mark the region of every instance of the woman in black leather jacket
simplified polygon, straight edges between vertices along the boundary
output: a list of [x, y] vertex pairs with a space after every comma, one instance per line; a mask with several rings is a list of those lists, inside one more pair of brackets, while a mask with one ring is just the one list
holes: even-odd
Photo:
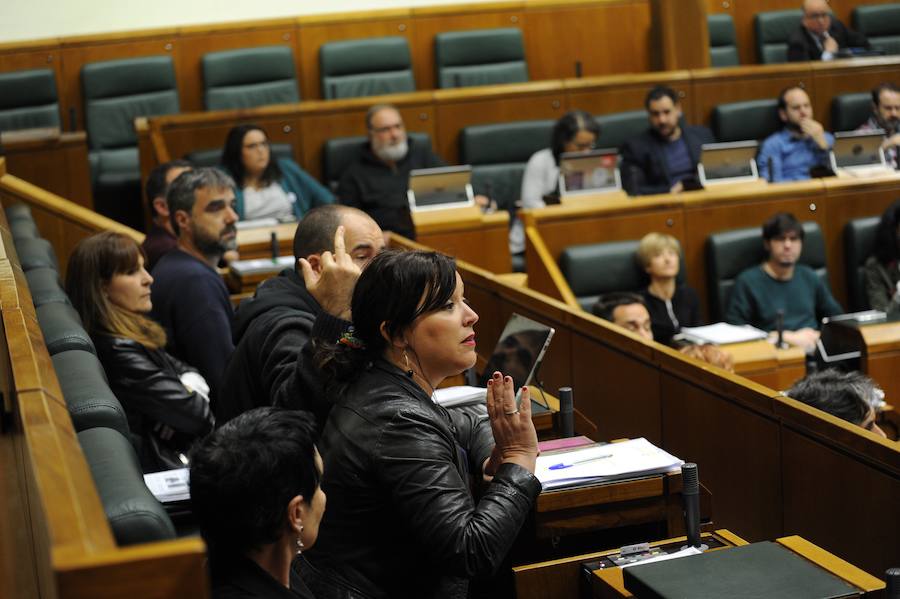
[[196, 371], [164, 351], [166, 336], [162, 328], [145, 315], [151, 310], [150, 287], [153, 279], [145, 269], [143, 252], [134, 240], [116, 232], [103, 232], [83, 240], [76, 246], [69, 260], [66, 281], [66, 291], [93, 340], [113, 392], [122, 404], [127, 416], [132, 439], [145, 473], [187, 466], [186, 453], [193, 441], [212, 430], [214, 422], [208, 399], [208, 385]]
[[[473, 366], [476, 360], [474, 326], [478, 318], [463, 298], [463, 286], [452, 259], [434, 252], [383, 252], [366, 267], [356, 284], [351, 305], [354, 330], [333, 347], [320, 348], [316, 356], [336, 398], [319, 446], [325, 461], [324, 487], [330, 500], [315, 550], [305, 555], [309, 563], [296, 563], [316, 597], [466, 597], [470, 577], [493, 574], [507, 554], [542, 486], [533, 474], [538, 451], [527, 388], [523, 388], [521, 406], [517, 408], [512, 380], [496, 372], [489, 382], [487, 396], [488, 418], [446, 410], [433, 402], [433, 392], [443, 379]], [[478, 500], [470, 490], [470, 476], [487, 482]]]

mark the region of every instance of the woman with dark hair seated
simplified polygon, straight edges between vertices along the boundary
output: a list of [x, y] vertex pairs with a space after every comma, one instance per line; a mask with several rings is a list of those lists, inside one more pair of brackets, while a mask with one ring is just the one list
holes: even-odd
[[291, 160], [272, 156], [269, 139], [264, 129], [256, 125], [248, 124], [233, 127], [227, 135], [220, 164], [233, 178], [237, 186], [235, 193], [239, 218], [244, 221], [265, 218], [292, 219], [298, 220], [313, 207], [334, 203], [334, 197], [328, 190]]
[[[463, 297], [463, 284], [452, 259], [439, 253], [388, 251], [374, 258], [362, 273], [354, 290], [351, 307], [354, 330], [337, 344], [318, 350], [320, 365], [336, 398], [321, 440], [330, 503], [316, 550], [310, 554], [305, 579], [318, 598], [366, 595], [378, 597], [466, 597], [470, 578], [495, 572], [510, 549], [542, 486], [533, 474], [538, 450], [527, 387], [517, 405], [512, 379], [496, 372], [487, 384], [488, 419], [455, 410], [449, 412], [433, 401], [434, 390], [443, 379], [468, 369], [476, 362], [474, 326], [478, 319]], [[469, 489], [470, 475], [486, 481], [484, 492], [477, 500]]]
[[186, 454], [192, 442], [212, 429], [214, 422], [208, 399], [209, 387], [197, 371], [165, 352], [166, 334], [160, 326], [146, 316], [151, 311], [150, 286], [153, 279], [144, 267], [144, 256], [140, 247], [133, 239], [117, 232], [103, 232], [82, 240], [75, 248], [69, 260], [66, 281], [66, 291], [93, 341], [113, 392], [125, 409], [134, 445], [145, 473], [187, 466]]
[[866, 260], [864, 268], [865, 287], [870, 307], [873, 309], [883, 311], [892, 316], [900, 314], [900, 199], [888, 206], [882, 216], [876, 230], [873, 255]]
[[192, 452], [190, 472], [190, 488], [192, 509], [208, 549], [213, 599], [252, 598], [312, 598], [312, 594], [297, 574], [291, 575], [291, 560], [315, 544], [327, 499], [321, 488], [322, 461], [314, 444], [315, 424], [311, 414], [271, 407], [263, 407], [244, 412], [201, 441]]

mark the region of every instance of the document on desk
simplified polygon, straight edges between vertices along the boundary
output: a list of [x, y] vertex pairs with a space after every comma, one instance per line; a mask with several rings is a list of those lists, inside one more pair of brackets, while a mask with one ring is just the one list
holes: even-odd
[[189, 472], [188, 468], [177, 469], [148, 473], [144, 475], [144, 480], [146, 485], [153, 495], [162, 503], [182, 501], [190, 499], [189, 481]]
[[623, 442], [600, 445], [559, 452], [538, 457], [536, 466], [535, 475], [541, 482], [544, 490], [569, 487], [663, 473], [678, 469], [684, 462], [652, 444], [643, 437]]
[[682, 327], [681, 332], [691, 341], [702, 343], [710, 343], [720, 345], [764, 339], [768, 336], [766, 332], [749, 325], [739, 326], [720, 322], [714, 324], [696, 327]]

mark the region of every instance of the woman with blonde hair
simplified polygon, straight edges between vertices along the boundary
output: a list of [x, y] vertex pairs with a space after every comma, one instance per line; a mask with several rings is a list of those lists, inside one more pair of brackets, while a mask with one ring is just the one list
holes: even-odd
[[671, 344], [673, 338], [683, 326], [697, 326], [701, 324], [699, 298], [692, 288], [677, 281], [680, 268], [681, 247], [677, 239], [670, 235], [650, 232], [641, 239], [637, 252], [638, 261], [649, 277], [649, 286], [641, 291], [651, 316], [651, 323], [654, 339], [662, 344]]
[[186, 453], [193, 441], [210, 431], [214, 422], [207, 395], [209, 389], [205, 381], [196, 371], [164, 351], [166, 336], [164, 330], [146, 315], [151, 311], [150, 286], [153, 279], [144, 267], [145, 258], [140, 247], [133, 239], [117, 232], [103, 232], [82, 240], [70, 256], [66, 279], [66, 291], [93, 341], [113, 392], [122, 404], [127, 417], [132, 439], [145, 472], [183, 467], [187, 464]]

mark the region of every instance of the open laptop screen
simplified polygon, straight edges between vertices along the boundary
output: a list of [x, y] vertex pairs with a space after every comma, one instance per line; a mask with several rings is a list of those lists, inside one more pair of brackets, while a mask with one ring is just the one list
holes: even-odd
[[835, 133], [835, 141], [831, 153], [832, 168], [844, 168], [886, 166], [885, 156], [881, 146], [884, 140], [884, 133], [881, 129], [861, 132], [843, 132]]
[[561, 196], [567, 196], [621, 190], [621, 182], [618, 167], [618, 157], [616, 149], [600, 149], [587, 152], [565, 153], [560, 156], [560, 174], [559, 187]]
[[470, 165], [456, 166], [411, 170], [407, 196], [411, 212], [463, 207], [474, 205], [474, 197], [470, 183], [472, 169]]
[[705, 144], [702, 147], [700, 164], [698, 164], [698, 172], [701, 184], [705, 186], [710, 183], [748, 181], [756, 180], [758, 176], [757, 166], [755, 160], [759, 143], [755, 141], [740, 141], [736, 142]]
[[555, 330], [551, 327], [542, 324], [517, 314], [512, 313], [488, 361], [481, 379], [480, 384], [484, 387], [493, 372], [498, 371], [513, 378], [515, 388], [530, 384], [538, 369]]

